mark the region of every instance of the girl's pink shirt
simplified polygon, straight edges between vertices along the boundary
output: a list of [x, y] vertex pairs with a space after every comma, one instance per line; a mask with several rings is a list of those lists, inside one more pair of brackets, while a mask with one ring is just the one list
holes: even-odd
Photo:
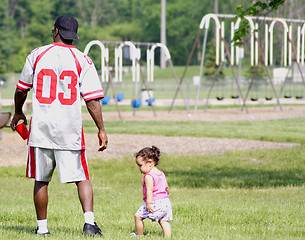
[[152, 201], [161, 200], [159, 199], [169, 198], [169, 196], [166, 190], [167, 183], [165, 175], [161, 170], [160, 172], [162, 173], [156, 173], [150, 172], [144, 175], [143, 180], [143, 199], [146, 203], [147, 195], [147, 191], [144, 180], [146, 175], [150, 175], [153, 179], [154, 182], [153, 187], [153, 197]]

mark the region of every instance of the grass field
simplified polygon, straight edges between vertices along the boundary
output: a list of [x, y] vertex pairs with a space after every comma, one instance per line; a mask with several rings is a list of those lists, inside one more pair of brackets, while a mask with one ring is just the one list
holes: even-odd
[[[300, 146], [287, 149], [227, 152], [223, 155], [199, 156], [189, 155], [185, 156], [165, 155], [161, 158], [160, 168], [165, 172], [171, 189], [170, 196], [173, 207], [174, 219], [172, 223], [173, 239], [305, 239], [305, 189], [304, 185], [305, 173], [305, 146]], [[129, 233], [134, 231], [133, 215], [142, 203], [141, 176], [132, 156], [127, 156], [124, 161], [93, 159], [89, 159], [89, 168], [95, 196], [95, 210], [96, 220], [103, 230], [106, 239], [130, 239]], [[190, 124], [186, 122], [127, 122], [123, 124], [104, 122], [109, 133], [139, 133], [173, 136], [178, 131], [180, 136], [203, 136], [253, 139], [304, 143], [304, 118], [282, 120], [211, 123], [194, 122]], [[33, 181], [24, 178], [25, 167], [0, 167], [0, 239], [36, 239], [33, 233], [36, 226], [36, 219], [32, 196]], [[73, 184], [59, 184], [55, 173], [50, 186], [48, 224], [52, 235], [50, 239], [82, 239], [83, 216], [77, 195], [76, 188]], [[158, 224], [146, 221], [145, 239], [162, 239], [162, 231]], [[85, 132], [93, 132], [93, 124], [85, 121]], [[159, 126], [157, 128], [147, 128], [147, 124]]]

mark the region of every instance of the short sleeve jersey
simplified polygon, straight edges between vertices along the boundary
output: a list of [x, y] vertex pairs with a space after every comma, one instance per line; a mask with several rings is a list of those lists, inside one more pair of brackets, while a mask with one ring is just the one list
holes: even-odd
[[33, 88], [32, 103], [32, 114], [30, 126], [30, 134], [28, 144], [30, 146], [50, 149], [69, 150], [79, 150], [84, 149], [84, 143], [82, 127], [81, 98], [87, 101], [94, 99], [100, 99], [104, 97], [102, 87], [95, 67], [91, 59], [73, 46], [57, 43], [53, 43], [34, 50], [28, 55], [18, 83], [17, 88], [27, 91]]

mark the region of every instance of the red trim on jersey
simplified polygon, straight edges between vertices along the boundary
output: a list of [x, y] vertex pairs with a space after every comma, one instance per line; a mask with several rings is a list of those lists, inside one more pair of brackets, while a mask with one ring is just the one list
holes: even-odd
[[82, 165], [85, 175], [85, 176], [87, 180], [89, 179], [89, 175], [87, 162], [86, 157], [85, 150], [81, 150], [81, 161]]
[[75, 53], [70, 49], [72, 48], [69, 48], [69, 49], [73, 56], [75, 60], [76, 67], [78, 72], [79, 77], [80, 76], [82, 69], [78, 60], [76, 57]]
[[103, 93], [103, 90], [97, 90], [90, 92], [89, 92], [81, 95], [84, 97], [85, 97], [92, 94], [99, 93]]
[[17, 85], [17, 88], [26, 92], [27, 92], [31, 89], [27, 89]]
[[32, 84], [31, 84], [24, 82], [21, 80], [19, 80], [18, 83], [22, 83], [20, 84], [24, 85], [28, 87], [32, 87], [34, 85]]
[[85, 102], [96, 99], [100, 99], [104, 98], [103, 90], [95, 90], [97, 91], [90, 92], [82, 95], [83, 98]]
[[72, 45], [66, 44], [55, 42], [52, 44], [55, 46], [65, 47], [70, 48], [76, 48], [76, 47]]
[[48, 51], [56, 45], [53, 45], [51, 46], [44, 51], [40, 54], [38, 56], [35, 61], [34, 66], [34, 70], [33, 68], [34, 71], [34, 73], [37, 65], [37, 64], [47, 51]]
[[20, 80], [19, 80], [16, 87], [19, 89], [20, 89], [27, 92], [28, 91], [32, 88], [33, 84], [29, 84], [24, 82]]
[[100, 96], [96, 96], [89, 98], [84, 99], [85, 101], [86, 102], [91, 100], [100, 99], [104, 98], [104, 95], [98, 95]]

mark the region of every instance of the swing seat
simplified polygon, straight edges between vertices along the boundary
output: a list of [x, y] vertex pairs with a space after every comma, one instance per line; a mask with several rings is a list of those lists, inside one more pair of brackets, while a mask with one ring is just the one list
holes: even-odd
[[268, 101], [271, 101], [272, 99], [272, 97], [266, 97], [264, 98]]
[[251, 101], [258, 101], [258, 98], [253, 98], [255, 97], [251, 98]]
[[283, 95], [285, 96], [283, 97], [288, 99], [292, 97], [289, 95]]
[[139, 108], [141, 105], [141, 99], [136, 99], [138, 100], [132, 100], [131, 102], [131, 106], [134, 108]]
[[220, 101], [224, 100], [224, 97], [216, 97], [217, 100]]
[[117, 101], [120, 102], [124, 99], [124, 93], [121, 93], [117, 95]]
[[148, 103], [148, 106], [150, 106], [152, 105], [150, 104], [155, 102], [155, 98], [152, 98], [151, 101], [148, 99], [144, 100]]
[[238, 99], [240, 97], [237, 95], [232, 95], [231, 98], [234, 99]]
[[101, 100], [103, 105], [107, 105], [110, 100], [110, 96], [107, 96], [105, 97]]
[[0, 114], [0, 129], [4, 127], [7, 127], [11, 116], [11, 112], [9, 111], [1, 111]]
[[303, 99], [303, 96], [296, 96], [296, 99]]

